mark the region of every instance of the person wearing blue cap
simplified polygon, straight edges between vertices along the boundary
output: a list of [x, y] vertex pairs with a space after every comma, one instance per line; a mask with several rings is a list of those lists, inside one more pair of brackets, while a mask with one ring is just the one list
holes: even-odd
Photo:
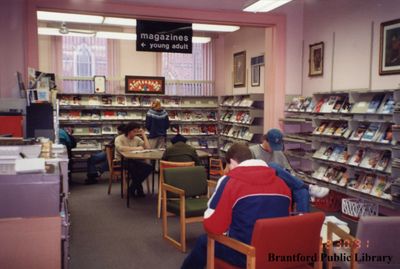
[[293, 193], [293, 199], [296, 203], [296, 210], [300, 212], [310, 212], [309, 204], [310, 196], [321, 198], [325, 196], [329, 193], [329, 189], [312, 184], [308, 185], [295, 176], [295, 172], [284, 153], [283, 136], [282, 132], [278, 129], [271, 129], [262, 137], [262, 143], [249, 147], [254, 157], [254, 158], [264, 160], [270, 167], [275, 169], [278, 176], [284, 180]]

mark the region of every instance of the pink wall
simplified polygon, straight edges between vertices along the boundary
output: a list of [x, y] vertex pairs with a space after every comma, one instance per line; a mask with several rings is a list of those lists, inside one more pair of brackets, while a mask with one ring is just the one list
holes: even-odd
[[21, 71], [25, 76], [25, 49], [26, 45], [25, 40], [25, 26], [26, 28], [25, 4], [23, 0], [16, 0], [12, 1], [0, 1], [0, 34], [1, 38], [0, 47], [0, 97], [5, 98], [18, 97], [19, 95], [16, 76], [16, 71]]
[[[343, 0], [327, 1], [305, 0], [304, 11], [304, 59], [303, 64], [304, 72], [303, 77], [304, 81], [303, 86], [305, 95], [310, 95], [314, 92], [319, 91], [363, 89], [377, 90], [399, 88], [400, 75], [379, 76], [379, 31], [381, 22], [399, 18], [400, 0]], [[321, 41], [325, 42], [324, 73], [322, 77], [308, 78], [308, 61], [309, 45]]]

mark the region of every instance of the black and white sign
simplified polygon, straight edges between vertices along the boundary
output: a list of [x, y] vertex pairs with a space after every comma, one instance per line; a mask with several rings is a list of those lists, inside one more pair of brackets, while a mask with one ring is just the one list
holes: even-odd
[[155, 21], [137, 20], [136, 33], [137, 33], [136, 50], [139, 51], [171, 52], [178, 53], [192, 53], [192, 38], [193, 32], [191, 23], [183, 23], [167, 22]]

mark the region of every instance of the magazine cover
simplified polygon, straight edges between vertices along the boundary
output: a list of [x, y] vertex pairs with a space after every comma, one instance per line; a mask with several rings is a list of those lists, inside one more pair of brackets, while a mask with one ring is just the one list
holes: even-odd
[[321, 165], [313, 172], [312, 177], [318, 179], [322, 179], [322, 178], [326, 171], [328, 167], [327, 165]]
[[315, 100], [311, 97], [308, 98], [311, 98], [310, 104], [307, 106], [306, 111], [307, 112], [313, 112], [316, 105], [316, 104]]
[[380, 137], [378, 137], [377, 142], [384, 143], [391, 143], [393, 138], [392, 125], [388, 125], [383, 129], [382, 133]]
[[290, 111], [299, 111], [304, 101], [304, 98], [302, 97], [294, 97], [289, 105], [287, 110]]
[[351, 111], [352, 105], [351, 103], [350, 105], [348, 98], [346, 98], [339, 112], [342, 113], [349, 113]]
[[346, 146], [345, 145], [343, 150], [339, 155], [336, 161], [340, 163], [347, 163], [350, 157], [350, 154], [349, 154]]
[[359, 184], [358, 189], [360, 191], [366, 193], [370, 193], [374, 185], [375, 179], [375, 175], [371, 174], [366, 174], [361, 183]]
[[380, 127], [380, 123], [374, 122], [370, 124], [367, 129], [363, 135], [361, 139], [363, 141], [372, 141]]
[[321, 108], [323, 105], [325, 101], [324, 98], [321, 98], [316, 104], [314, 111], [315, 112], [321, 112]]
[[322, 122], [318, 127], [317, 126], [313, 132], [313, 134], [322, 134], [327, 126], [328, 126], [329, 122]]
[[322, 178], [322, 180], [329, 182], [336, 176], [337, 172], [338, 171], [334, 168], [336, 167], [331, 166], [327, 168]]
[[338, 124], [340, 124], [340, 122], [332, 121], [331, 121], [325, 129], [322, 134], [325, 135], [333, 135], [333, 134], [336, 130], [338, 128]]
[[108, 96], [102, 96], [101, 101], [102, 105], [112, 105], [113, 101], [112, 103], [112, 97]]
[[368, 150], [365, 155], [360, 164], [360, 167], [363, 167], [369, 169], [375, 169], [378, 163], [382, 156], [382, 152], [380, 151], [372, 150]]
[[334, 161], [336, 162], [342, 154], [344, 150], [345, 147], [341, 145], [337, 146], [336, 145], [330, 157], [329, 158], [330, 161]]
[[345, 101], [345, 97], [343, 96], [338, 96], [335, 104], [333, 108], [332, 107], [332, 112], [334, 113], [338, 113], [342, 107]]
[[312, 102], [312, 97], [306, 97], [302, 103], [300, 107], [300, 111], [304, 111], [303, 112], [307, 111], [307, 110], [309, 106]]
[[363, 158], [364, 154], [364, 149], [358, 149], [352, 156], [349, 161], [348, 164], [354, 166], [359, 166], [359, 165], [361, 162]]
[[373, 187], [370, 193], [372, 195], [377, 197], [381, 197], [383, 196], [386, 185], [387, 184], [386, 177], [384, 176], [379, 175], [376, 179]]
[[378, 94], [373, 97], [368, 106], [367, 113], [375, 113], [378, 109], [381, 104], [382, 101], [384, 97], [384, 94]]
[[74, 96], [72, 97], [72, 101], [71, 105], [81, 105], [81, 96]]
[[339, 186], [343, 186], [343, 187], [347, 185], [348, 183], [349, 178], [349, 174], [346, 172], [345, 171], [342, 175], [342, 176], [339, 180], [338, 184]]
[[334, 149], [334, 146], [328, 146], [326, 150], [321, 157], [321, 159], [323, 159], [328, 160], [332, 154]]
[[334, 176], [333, 177], [330, 181], [331, 183], [336, 184], [338, 185], [339, 183], [345, 175], [346, 173], [346, 168], [342, 167], [338, 167], [340, 166], [336, 167], [335, 166], [335, 171], [336, 171]]
[[384, 99], [383, 103], [382, 107], [381, 107], [379, 112], [383, 114], [388, 114], [393, 113], [395, 104], [393, 95], [392, 93], [388, 93], [385, 97], [385, 101]]
[[376, 170], [381, 171], [385, 171], [385, 170], [388, 166], [391, 159], [391, 152], [389, 151], [384, 151], [381, 157], [376, 166]]
[[322, 158], [322, 156], [327, 149], [328, 146], [325, 144], [323, 144], [313, 155], [314, 158]]
[[368, 127], [368, 123], [360, 123], [359, 125], [353, 133], [350, 138], [350, 140], [360, 140], [364, 134]]
[[320, 112], [327, 113], [331, 113], [335, 105], [338, 98], [338, 96], [330, 96], [327, 101], [326, 103], [325, 101], [320, 110]]
[[354, 177], [350, 178], [347, 185], [347, 188], [355, 190], [358, 190], [359, 185], [360, 187], [361, 182], [363, 182], [365, 175], [364, 173], [356, 173], [355, 172]]
[[140, 106], [140, 102], [139, 97], [135, 96], [131, 97], [130, 98], [130, 105], [133, 106]]
[[335, 131], [333, 135], [338, 137], [343, 136], [346, 131], [348, 128], [348, 123], [346, 122], [341, 122], [338, 127]]

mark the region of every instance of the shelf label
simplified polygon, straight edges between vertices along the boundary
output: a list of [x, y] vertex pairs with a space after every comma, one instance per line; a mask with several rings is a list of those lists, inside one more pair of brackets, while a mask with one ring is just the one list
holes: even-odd
[[137, 51], [171, 52], [172, 53], [192, 53], [192, 38], [193, 32], [191, 23], [185, 23], [167, 22], [157, 21], [137, 20], [136, 33], [137, 33], [136, 48]]

